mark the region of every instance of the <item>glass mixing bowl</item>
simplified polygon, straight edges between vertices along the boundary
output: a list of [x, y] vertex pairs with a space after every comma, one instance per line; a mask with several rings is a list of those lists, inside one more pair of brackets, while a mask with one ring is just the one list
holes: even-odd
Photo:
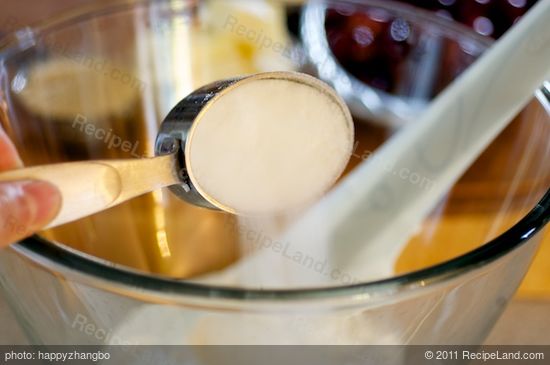
[[[548, 168], [550, 127], [548, 89], [543, 88], [444, 198], [403, 249], [391, 277], [359, 278], [335, 268], [328, 274], [326, 285], [277, 289], [242, 284], [241, 279], [222, 280], [212, 273], [231, 267], [259, 248], [248, 242], [251, 233], [275, 234], [293, 218], [249, 222], [226, 214], [190, 206], [165, 191], [155, 192], [103, 213], [29, 238], [0, 253], [0, 285], [17, 319], [32, 344], [481, 344], [522, 280], [540, 244], [550, 211], [550, 172]], [[151, 155], [159, 124], [172, 106], [197, 87], [214, 80], [260, 71], [297, 70], [327, 77], [319, 67], [320, 61], [299, 38], [309, 25], [305, 17], [297, 32], [289, 32], [298, 11], [296, 2], [226, 1], [177, 1], [129, 0], [82, 8], [41, 25], [23, 28], [5, 37], [0, 43], [0, 122], [19, 150], [26, 165], [104, 158], [137, 158]], [[491, 41], [457, 24], [424, 11], [385, 1], [323, 2], [323, 6], [336, 7], [338, 17], [355, 16], [376, 25], [380, 16], [390, 25], [397, 24], [408, 33], [392, 40], [407, 48], [397, 74], [409, 91], [422, 84], [422, 98], [395, 90], [392, 101], [425, 105], [490, 45]], [[393, 125], [356, 118], [357, 143], [348, 170], [353, 169], [396, 131]], [[368, 26], [359, 36], [359, 48], [368, 44]], [[418, 182], [413, 170], [403, 177]], [[349, 77], [344, 68], [336, 62], [339, 74]], [[459, 136], [449, 135], [444, 143], [451, 143]], [[413, 124], [416, 111], [404, 122]]]

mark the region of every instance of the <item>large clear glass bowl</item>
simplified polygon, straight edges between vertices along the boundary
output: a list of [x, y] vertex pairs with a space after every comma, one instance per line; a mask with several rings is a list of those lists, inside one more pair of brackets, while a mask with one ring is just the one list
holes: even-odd
[[[391, 277], [354, 278], [343, 275], [314, 287], [267, 288], [203, 276], [242, 261], [249, 253], [242, 232], [277, 230], [277, 222], [255, 222], [251, 228], [233, 216], [186, 205], [166, 191], [158, 191], [111, 210], [28, 239], [0, 252], [0, 284], [16, 317], [32, 344], [481, 344], [523, 279], [539, 246], [550, 209], [549, 194], [550, 121], [547, 89], [540, 89], [532, 101], [487, 150], [445, 197], [391, 265], [395, 274]], [[297, 2], [219, 1], [160, 1], [134, 0], [84, 8], [37, 26], [22, 28], [2, 39], [0, 47], [0, 121], [17, 146], [26, 165], [89, 159], [151, 157], [159, 124], [172, 106], [194, 89], [209, 81], [255, 72], [281, 70], [297, 70], [322, 76], [320, 64], [300, 41], [300, 28], [296, 26]], [[395, 126], [415, 122], [413, 116], [490, 45], [491, 41], [445, 19], [411, 7], [390, 2], [367, 0], [359, 2], [336, 2], [348, 16], [354, 12], [397, 20], [410, 31], [399, 79], [411, 88], [422, 82], [422, 97], [397, 90], [378, 95], [396, 105], [413, 105], [409, 119], [383, 124], [383, 114], [374, 122], [356, 118], [357, 144], [349, 171], [397, 131]], [[448, 144], [459, 136], [449, 135]], [[338, 80], [327, 78], [334, 86]]]

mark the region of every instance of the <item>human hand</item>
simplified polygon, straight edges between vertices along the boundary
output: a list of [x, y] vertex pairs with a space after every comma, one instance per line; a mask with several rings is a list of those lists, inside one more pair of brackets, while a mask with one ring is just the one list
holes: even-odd
[[[41, 229], [56, 217], [61, 205], [61, 196], [57, 188], [48, 183], [37, 181], [16, 181], [12, 182], [0, 182], [0, 248], [8, 245], [33, 234]], [[22, 167], [22, 163], [15, 148], [3, 130], [0, 127], [0, 172]]]

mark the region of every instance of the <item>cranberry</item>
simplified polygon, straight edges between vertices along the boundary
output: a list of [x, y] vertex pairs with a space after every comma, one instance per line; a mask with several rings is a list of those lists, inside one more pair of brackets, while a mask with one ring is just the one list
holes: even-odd
[[380, 52], [381, 42], [389, 26], [389, 19], [381, 18], [374, 19], [368, 13], [354, 13], [349, 19], [347, 26], [348, 31], [351, 36], [351, 47], [349, 55], [351, 60], [358, 62], [363, 62], [368, 60]]
[[336, 28], [327, 30], [327, 36], [329, 45], [336, 58], [341, 61], [347, 61], [349, 58], [349, 54], [351, 47], [352, 42], [351, 38], [345, 29]]

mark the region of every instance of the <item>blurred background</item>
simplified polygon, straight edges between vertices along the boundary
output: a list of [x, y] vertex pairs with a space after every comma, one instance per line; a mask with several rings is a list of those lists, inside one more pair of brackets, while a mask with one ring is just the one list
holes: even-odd
[[[325, 26], [330, 47], [337, 59], [352, 75], [376, 89], [392, 93], [398, 92], [397, 73], [401, 61], [408, 51], [405, 30], [401, 29], [392, 22], [375, 21], [371, 18], [344, 7], [335, 6], [328, 12]], [[488, 342], [492, 344], [550, 344], [550, 336], [547, 329], [550, 324], [547, 314], [550, 306], [550, 236], [547, 234], [541, 249], [515, 300], [497, 326]], [[505, 33], [529, 8], [535, 4], [537, 0], [410, 0], [405, 2], [436, 12], [442, 17], [452, 19], [472, 28], [480, 35], [497, 39]], [[110, 2], [106, 0], [2, 0], [2, 10], [0, 14], [0, 35], [53, 16], [61, 12], [90, 3]], [[300, 0], [289, 1], [287, 22], [290, 32], [297, 36], [299, 32]], [[0, 344], [23, 343], [23, 339], [14, 327], [13, 331], [1, 331]], [[2, 323], [9, 322], [8, 313], [0, 297], [0, 316]], [[402, 271], [414, 269], [415, 263], [402, 263]]]

